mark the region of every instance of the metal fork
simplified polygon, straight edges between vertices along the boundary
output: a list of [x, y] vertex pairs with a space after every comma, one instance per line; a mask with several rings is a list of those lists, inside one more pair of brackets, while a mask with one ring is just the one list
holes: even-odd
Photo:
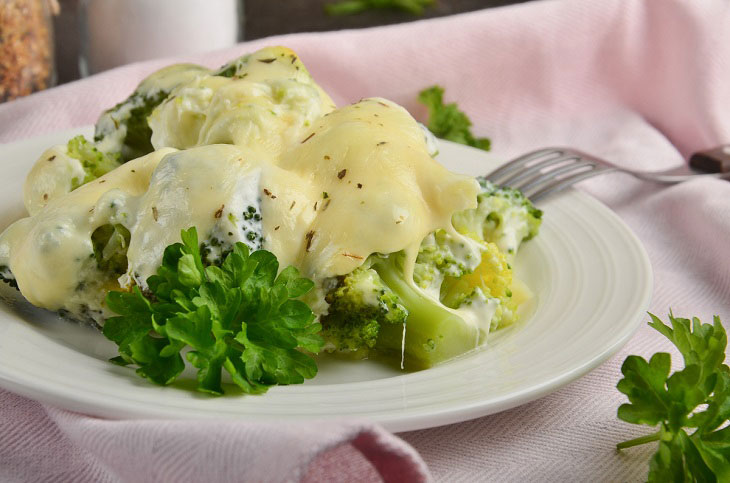
[[571, 148], [553, 147], [537, 150], [523, 155], [508, 162], [488, 175], [486, 179], [499, 186], [507, 186], [518, 188], [534, 202], [560, 191], [580, 181], [602, 174], [613, 172], [623, 172], [643, 180], [665, 184], [674, 184], [700, 177], [708, 177], [730, 179], [730, 172], [718, 173], [711, 173], [696, 171], [684, 166], [664, 171], [652, 172], [635, 171], [613, 165], [607, 161]]

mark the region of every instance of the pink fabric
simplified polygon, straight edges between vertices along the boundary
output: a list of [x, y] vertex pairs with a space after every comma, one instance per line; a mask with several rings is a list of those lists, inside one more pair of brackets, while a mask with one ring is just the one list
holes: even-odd
[[[295, 49], [317, 79], [339, 104], [378, 94], [401, 103], [422, 119], [424, 113], [415, 96], [420, 89], [437, 82], [473, 118], [476, 133], [493, 137], [495, 153], [507, 157], [544, 145], [570, 145], [635, 168], [660, 169], [678, 165], [694, 150], [730, 142], [730, 4], [724, 0], [569, 0], [539, 2], [378, 29], [287, 36], [247, 43], [230, 50], [186, 59], [216, 66], [233, 57], [268, 44], [285, 44]], [[589, 480], [634, 481], [645, 477], [650, 446], [617, 453], [613, 444], [645, 432], [616, 420], [616, 408], [625, 400], [615, 389], [621, 363], [628, 353], [648, 354], [671, 349], [662, 337], [644, 325], [620, 353], [587, 376], [536, 402], [479, 420], [394, 436], [368, 423], [275, 426], [222, 422], [210, 427], [194, 422], [105, 421], [48, 408], [6, 392], [0, 392], [0, 480], [19, 481], [282, 480], [403, 481], [429, 478], [418, 451], [437, 481], [560, 481]], [[730, 183], [703, 179], [664, 189], [617, 174], [589, 180], [580, 186], [616, 211], [645, 244], [655, 272], [655, 289], [651, 310], [659, 314], [697, 315], [707, 320], [715, 313], [730, 321], [730, 259], [726, 254], [730, 231]], [[100, 110], [125, 97], [144, 75], [170, 61], [166, 60], [128, 66], [0, 106], [0, 141], [8, 141], [94, 122]]]

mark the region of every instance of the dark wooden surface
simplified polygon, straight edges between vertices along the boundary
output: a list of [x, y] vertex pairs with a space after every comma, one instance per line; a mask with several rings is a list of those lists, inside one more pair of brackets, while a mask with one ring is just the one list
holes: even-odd
[[[426, 18], [436, 17], [522, 2], [528, 0], [437, 0], [433, 6], [427, 8], [421, 17], [404, 12], [387, 10], [374, 10], [348, 16], [329, 16], [324, 11], [324, 5], [337, 0], [244, 0], [244, 39], [250, 40], [279, 34], [314, 31], [323, 31], [367, 27], [406, 22]], [[79, 47], [77, 10], [78, 0], [61, 0], [61, 13], [54, 21], [56, 44], [56, 60], [58, 83], [68, 82], [79, 77], [78, 64]]]

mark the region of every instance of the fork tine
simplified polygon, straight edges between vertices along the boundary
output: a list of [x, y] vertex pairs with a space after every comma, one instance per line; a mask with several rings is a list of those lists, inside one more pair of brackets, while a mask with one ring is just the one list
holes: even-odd
[[540, 186], [536, 186], [524, 194], [532, 201], [535, 202], [549, 195], [562, 190], [576, 183], [600, 174], [615, 171], [617, 170], [613, 168], [599, 167], [594, 165], [592, 169], [585, 171], [581, 171], [577, 173], [557, 179], [552, 180], [552, 182]]
[[563, 154], [562, 150], [555, 148], [546, 148], [534, 151], [521, 156], [510, 161], [486, 176], [486, 179], [496, 184], [501, 184], [500, 179], [509, 174], [517, 170], [520, 170], [523, 166], [532, 161], [541, 157], [550, 155], [559, 156]]
[[528, 185], [536, 178], [548, 173], [555, 173], [557, 169], [566, 166], [571, 166], [582, 160], [578, 154], [571, 154], [557, 157], [548, 158], [527, 166], [521, 170], [513, 173], [504, 178], [500, 179], [500, 185], [517, 188]]
[[593, 169], [597, 166], [593, 163], [576, 156], [574, 162], [562, 164], [558, 166], [548, 166], [549, 170], [539, 171], [532, 176], [523, 180], [521, 183], [513, 184], [508, 185], [524, 191], [533, 191], [550, 182], [553, 180], [563, 178]]

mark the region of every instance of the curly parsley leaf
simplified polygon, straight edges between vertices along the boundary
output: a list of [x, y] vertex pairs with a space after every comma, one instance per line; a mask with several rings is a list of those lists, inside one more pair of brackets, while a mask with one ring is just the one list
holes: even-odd
[[428, 129], [435, 135], [440, 138], [489, 151], [492, 142], [487, 138], [475, 138], [470, 129], [472, 124], [469, 118], [458, 107], [455, 103], [443, 104], [444, 88], [435, 85], [421, 91], [418, 97], [419, 101], [427, 107], [429, 112]]
[[667, 353], [655, 353], [648, 362], [644, 358], [634, 355], [628, 356], [622, 366], [623, 379], [618, 382], [617, 389], [628, 397], [630, 402], [619, 407], [618, 418], [630, 423], [659, 426], [656, 433], [618, 444], [616, 448], [621, 449], [658, 440], [658, 449], [650, 460], [648, 481], [730, 481], [730, 426], [726, 425], [730, 417], [730, 368], [724, 364], [728, 336], [718, 316], [714, 318], [713, 324], [703, 324], [698, 318], [688, 319], [676, 317], [669, 313], [670, 326], [665, 324], [652, 313], [650, 325], [670, 340], [683, 356], [685, 368], [671, 374], [671, 356]]
[[137, 374], [157, 384], [169, 384], [177, 378], [185, 366], [181, 351], [188, 349], [184, 356], [197, 371], [198, 390], [215, 395], [222, 394], [222, 371], [228, 372], [234, 382], [246, 393], [262, 393], [271, 385], [300, 383], [316, 375], [318, 369], [313, 359], [302, 350], [317, 354], [324, 343], [318, 333], [321, 329], [309, 307], [296, 298], [308, 292], [314, 285], [310, 280], [301, 277], [295, 267], [288, 267], [277, 275], [279, 265], [275, 255], [261, 249], [250, 254], [245, 244], [237, 243], [220, 266], [205, 266], [200, 255], [197, 233], [194, 227], [181, 232], [182, 242], [167, 246], [158, 272], [147, 280], [150, 291], [146, 296], [136, 286], [131, 293], [110, 292], [106, 299], [108, 308], [120, 315], [107, 320], [103, 330], [104, 335], [118, 345], [120, 356], [113, 359], [114, 363], [137, 366]]
[[383, 9], [400, 10], [419, 16], [423, 14], [425, 8], [433, 5], [434, 0], [344, 0], [339, 2], [327, 4], [324, 7], [326, 13], [333, 16], [357, 14], [369, 10]]

